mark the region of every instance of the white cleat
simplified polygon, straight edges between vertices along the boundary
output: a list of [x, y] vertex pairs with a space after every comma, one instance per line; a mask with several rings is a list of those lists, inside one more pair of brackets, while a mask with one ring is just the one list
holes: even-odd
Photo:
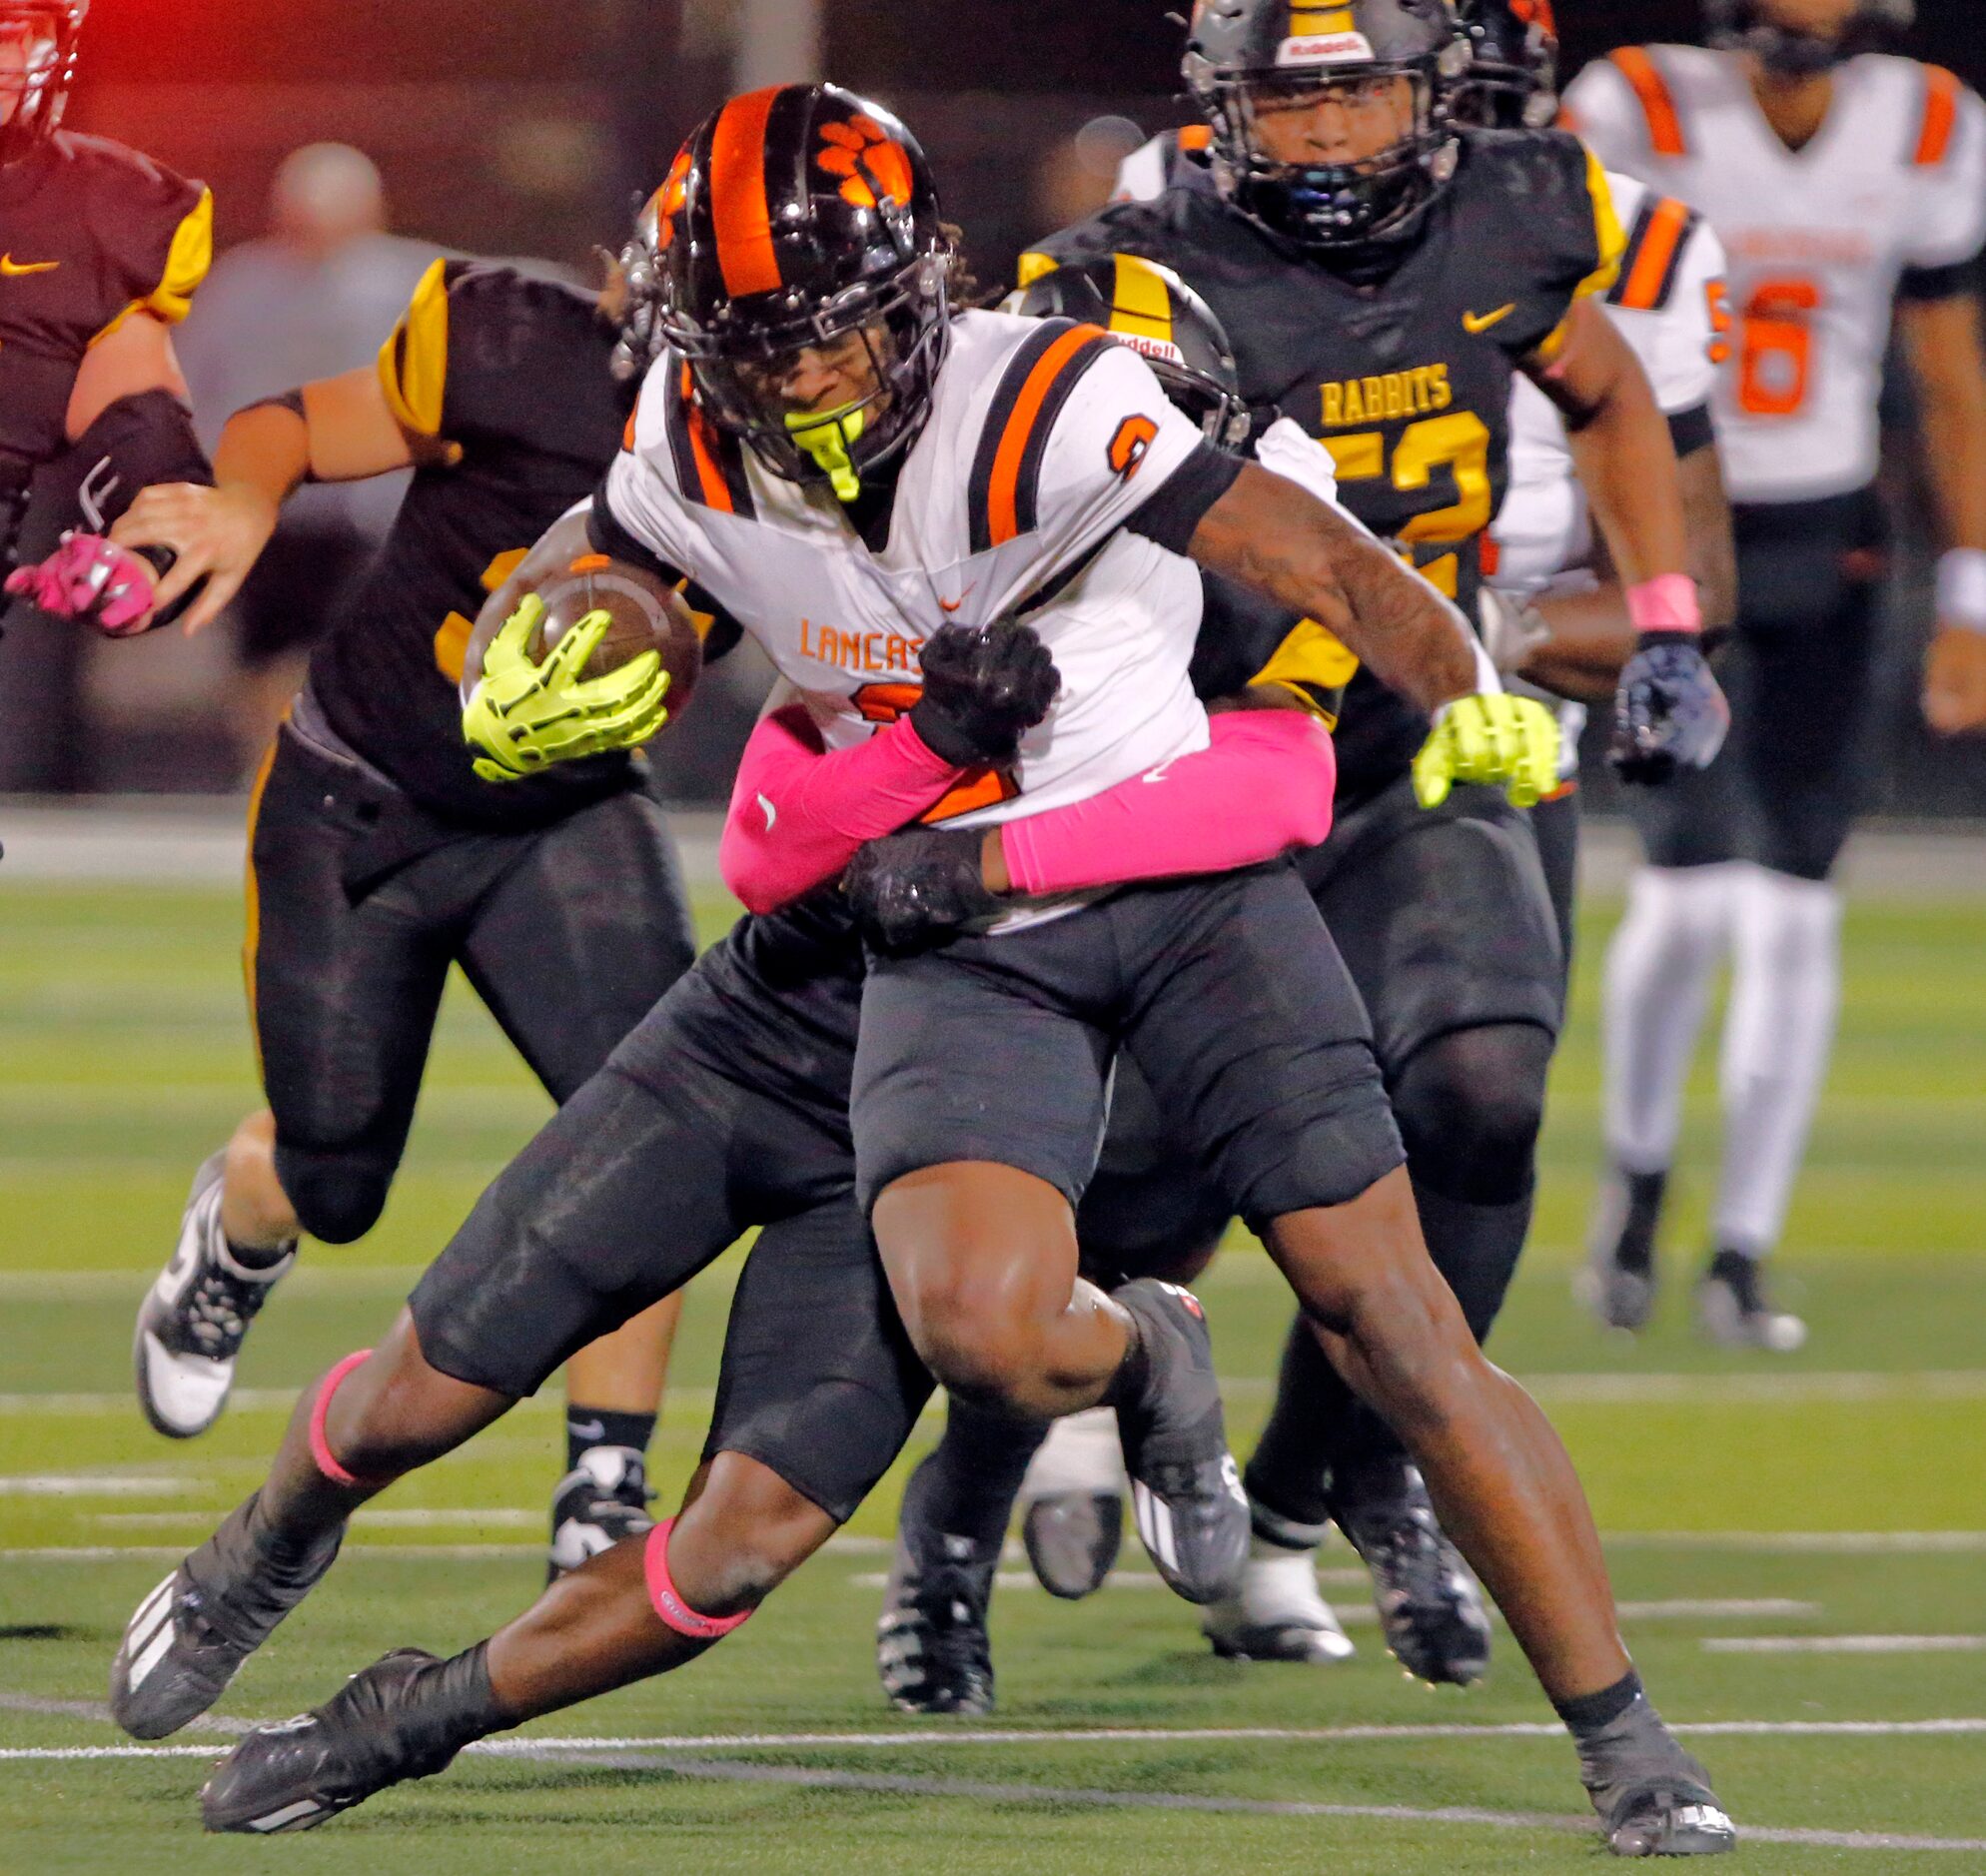
[[241, 1343], [272, 1288], [296, 1263], [294, 1246], [273, 1266], [252, 1270], [240, 1264], [230, 1252], [220, 1224], [224, 1153], [215, 1153], [196, 1172], [173, 1257], [149, 1291], [139, 1313], [134, 1340], [134, 1371], [139, 1404], [151, 1425], [167, 1436], [186, 1439], [208, 1430], [226, 1406]]
[[1352, 1658], [1356, 1648], [1318, 1588], [1313, 1550], [1287, 1548], [1257, 1534], [1253, 1535], [1238, 1594], [1210, 1605], [1203, 1615], [1201, 1628], [1222, 1658], [1329, 1665]]
[[1807, 1342], [1807, 1327], [1801, 1318], [1772, 1307], [1760, 1282], [1756, 1261], [1737, 1252], [1720, 1251], [1695, 1289], [1697, 1323], [1705, 1337], [1719, 1346], [1732, 1349], [1753, 1349], [1776, 1354], [1796, 1353]]
[[1036, 1576], [1049, 1592], [1065, 1599], [1080, 1599], [1100, 1588], [1117, 1560], [1123, 1536], [1125, 1478], [1115, 1412], [1107, 1407], [1098, 1407], [1057, 1419], [1030, 1464], [1020, 1492], [1023, 1540]]

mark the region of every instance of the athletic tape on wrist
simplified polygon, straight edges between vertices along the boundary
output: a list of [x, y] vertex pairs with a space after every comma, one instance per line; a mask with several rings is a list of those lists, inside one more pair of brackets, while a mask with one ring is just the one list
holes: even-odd
[[1986, 548], [1953, 548], [1940, 557], [1937, 569], [1937, 617], [1942, 624], [1961, 626], [1974, 631], [1986, 632]]
[[644, 1548], [644, 1572], [649, 1601], [661, 1622], [687, 1637], [699, 1640], [716, 1640], [744, 1622], [753, 1611], [748, 1609], [726, 1617], [709, 1617], [692, 1610], [675, 1587], [667, 1564], [667, 1542], [675, 1520], [672, 1516], [655, 1524], [647, 1535]]
[[1670, 572], [1628, 587], [1625, 593], [1626, 609], [1637, 632], [1676, 632], [1699, 633], [1702, 628], [1701, 608], [1695, 583], [1688, 575]]
[[378, 1488], [391, 1480], [363, 1478], [343, 1466], [331, 1451], [326, 1433], [326, 1417], [333, 1395], [350, 1373], [370, 1358], [374, 1351], [367, 1349], [350, 1354], [333, 1367], [320, 1385], [309, 1422], [309, 1444], [313, 1459], [324, 1476], [334, 1483], [347, 1488]]

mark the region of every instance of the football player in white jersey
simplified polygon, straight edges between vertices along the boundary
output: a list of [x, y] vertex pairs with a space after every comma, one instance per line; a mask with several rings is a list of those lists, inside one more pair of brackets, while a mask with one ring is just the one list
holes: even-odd
[[[948, 250], [921, 151], [887, 112], [826, 86], [779, 88], [732, 100], [692, 140], [663, 199], [666, 352], [594, 513], [594, 547], [639, 567], [675, 566], [755, 633], [811, 707], [825, 755], [916, 756], [879, 717], [933, 700], [876, 691], [876, 679], [918, 673], [903, 640], [942, 645], [949, 615], [994, 626], [1023, 609], [1061, 666], [1061, 698], [977, 786], [978, 814], [1027, 813], [1032, 788], [1075, 802], [1151, 772], [1208, 739], [1184, 670], [1196, 613], [1179, 622], [1167, 541], [1331, 630], [1454, 728], [1439, 746], [1448, 772], [1507, 781], [1512, 709], [1478, 693], [1479, 662], [1456, 615], [1298, 484], [1213, 451], [1134, 356], [1091, 329], [950, 312]], [[1522, 1392], [1485, 1363], [1426, 1253], [1355, 994], [1296, 875], [1277, 867], [1142, 886], [911, 953], [869, 952], [850, 1107], [857, 1188], [912, 1345], [952, 1389], [1049, 1416], [1107, 1398], [1117, 1407], [1148, 1548], [1175, 1586], [1203, 1597], [1232, 1574], [1246, 1530], [1197, 1303], [1169, 1286], [1131, 1284], [1111, 1298], [1077, 1283], [1070, 1206], [1094, 1159], [1109, 1055], [1121, 1042], [1192, 1128], [1239, 1210], [1255, 1219], [1320, 1328], [1403, 1431], [1578, 1743], [1582, 1775], [1615, 1854], [1730, 1849], [1735, 1835], [1702, 1776], [1655, 1715], [1618, 1640], [1596, 1536], [1562, 1448]], [[565, 1577], [527, 1618], [450, 1662], [391, 1654], [311, 1717], [251, 1736], [207, 1788], [207, 1817], [219, 1828], [307, 1828], [397, 1779], [438, 1771], [467, 1740], [692, 1658], [743, 1618], [768, 1587], [656, 1528]], [[554, 652], [537, 686], [465, 713], [490, 760], [529, 762], [544, 694], [567, 674]], [[328, 1384], [304, 1421], [323, 1482], [363, 1488], [326, 1442]], [[557, 527], [533, 555], [559, 576], [570, 548]], [[546, 726], [563, 750], [583, 748], [571, 718]], [[1114, 738], [1087, 685], [1117, 699]], [[870, 1410], [851, 1389], [844, 1421]], [[564, 697], [582, 723], [585, 685]]]
[[1592, 1241], [1592, 1290], [1603, 1322], [1638, 1330], [1652, 1308], [1655, 1237], [1678, 1129], [1682, 1086], [1712, 977], [1728, 952], [1735, 970], [1721, 1062], [1726, 1135], [1710, 1263], [1696, 1290], [1700, 1323], [1719, 1342], [1784, 1351], [1801, 1345], [1804, 1325], [1767, 1303], [1757, 1266], [1778, 1240], [1829, 1054], [1838, 998], [1839, 899], [1829, 879], [1855, 812], [1882, 565], [1877, 400], [1892, 318], [1921, 396], [1928, 481], [1945, 549], [1924, 709], [1945, 733], [1986, 725], [1986, 379], [1969, 268], [1986, 238], [1986, 106], [1948, 72], [1863, 49], [1909, 12], [1898, 0], [1716, 0], [1705, 7], [1708, 47], [1630, 47], [1588, 67], [1566, 91], [1567, 112], [1604, 161], [1704, 213], [1727, 248], [1735, 331], [1713, 410], [1736, 520], [1741, 611], [1723, 675], [1732, 697], [1734, 733], [1716, 764], [1632, 805], [1648, 852], [1609, 957], [1606, 998], [1606, 1183]]
[[[1511, 399], [1509, 486], [1490, 530], [1483, 627], [1490, 653], [1513, 688], [1551, 700], [1560, 721], [1560, 787], [1533, 808], [1530, 819], [1558, 923], [1563, 966], [1569, 978], [1578, 839], [1577, 768], [1587, 703], [1607, 701], [1634, 637], [1618, 580], [1594, 569], [1605, 558], [1559, 414], [1528, 380], [1518, 379]], [[1603, 298], [1607, 315], [1638, 358], [1671, 430], [1706, 627], [1718, 633], [1729, 627], [1736, 602], [1730, 517], [1709, 410], [1717, 369], [1729, 353], [1724, 250], [1703, 216], [1619, 172], [1606, 177], [1628, 242], [1617, 280]], [[1474, 57], [1469, 72], [1454, 88], [1454, 111], [1462, 121], [1506, 128], [1550, 122], [1557, 111], [1555, 24], [1548, 0], [1462, 0]]]

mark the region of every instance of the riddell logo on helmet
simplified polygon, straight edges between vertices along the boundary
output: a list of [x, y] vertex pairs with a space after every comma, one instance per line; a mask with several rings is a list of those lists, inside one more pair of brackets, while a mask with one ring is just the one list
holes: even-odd
[[1140, 334], [1113, 331], [1110, 336], [1118, 343], [1145, 356], [1181, 366], [1185, 365], [1185, 357], [1180, 347], [1172, 342], [1154, 339]]
[[830, 122], [821, 127], [822, 148], [815, 160], [822, 171], [841, 178], [839, 192], [843, 199], [858, 207], [880, 208], [879, 196], [897, 206], [908, 206], [912, 195], [912, 171], [908, 154], [877, 121], [865, 114], [858, 114], [843, 122]]
[[1342, 32], [1289, 38], [1283, 41], [1278, 50], [1276, 62], [1278, 66], [1372, 62], [1375, 56], [1371, 43], [1362, 32]]

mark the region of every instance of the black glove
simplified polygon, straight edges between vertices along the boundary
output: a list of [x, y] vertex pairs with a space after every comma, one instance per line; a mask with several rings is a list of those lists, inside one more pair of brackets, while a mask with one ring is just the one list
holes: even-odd
[[899, 951], [932, 939], [1000, 908], [1003, 901], [985, 886], [980, 863], [985, 829], [917, 829], [882, 836], [863, 845], [843, 873], [842, 885], [861, 924], [884, 951]]
[[1017, 757], [1020, 736], [1044, 719], [1061, 683], [1050, 653], [1032, 627], [1014, 620], [1000, 620], [983, 627], [945, 627], [925, 642], [921, 654], [924, 689], [908, 715], [919, 736], [936, 755], [958, 767], [1011, 763]]
[[1656, 785], [1669, 779], [1678, 767], [1707, 768], [1723, 744], [1730, 722], [1729, 706], [1694, 633], [1660, 632], [1644, 634], [1620, 674], [1608, 760], [1625, 782]]

